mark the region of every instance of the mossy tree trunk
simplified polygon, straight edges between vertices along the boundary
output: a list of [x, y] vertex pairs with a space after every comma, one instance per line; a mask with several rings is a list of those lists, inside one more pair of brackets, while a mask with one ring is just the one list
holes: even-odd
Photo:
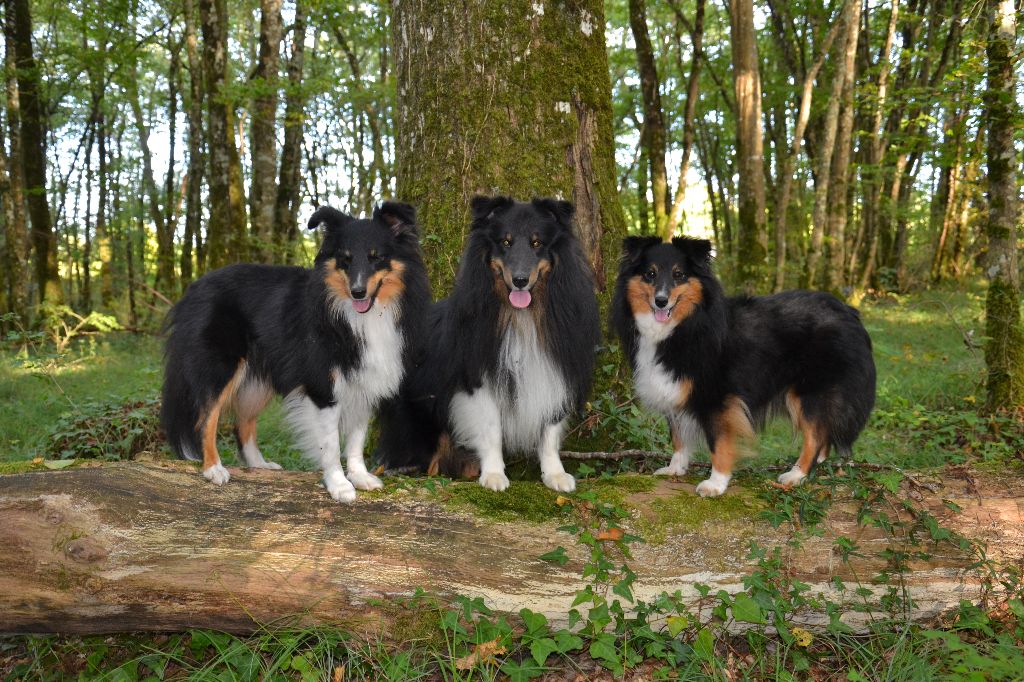
[[1020, 288], [1017, 247], [1018, 214], [1017, 161], [1014, 145], [1015, 105], [1015, 77], [1012, 57], [1016, 35], [1016, 15], [1012, 0], [987, 0], [987, 15], [989, 26], [987, 45], [988, 77], [984, 116], [988, 129], [988, 146], [987, 150], [989, 211], [986, 233], [989, 243], [987, 272], [989, 285], [986, 301], [986, 324], [987, 408], [991, 410], [1024, 405], [1024, 333], [1021, 328], [1020, 311]]
[[504, 193], [523, 199], [546, 195], [571, 199], [577, 206], [577, 231], [594, 269], [599, 288], [609, 291], [626, 222], [617, 194], [611, 116], [611, 92], [605, 43], [603, 2], [588, 0], [566, 4], [527, 0], [470, 0], [464, 3], [417, 3], [410, 0], [395, 0], [392, 15], [397, 74], [396, 147], [397, 196], [419, 207], [428, 262], [436, 294], [447, 292], [453, 279], [469, 219], [469, 200], [475, 193]]

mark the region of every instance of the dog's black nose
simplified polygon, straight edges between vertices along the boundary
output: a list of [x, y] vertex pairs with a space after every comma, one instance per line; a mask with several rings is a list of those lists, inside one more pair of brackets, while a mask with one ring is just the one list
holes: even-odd
[[655, 299], [655, 303], [656, 307], [661, 308], [665, 308], [668, 304], [668, 298], [665, 296], [657, 296]]
[[512, 277], [513, 284], [517, 287], [521, 289], [527, 285], [529, 281], [528, 277], [518, 277]]
[[351, 291], [353, 298], [358, 299], [362, 299], [366, 297], [367, 292], [366, 288], [353, 288]]

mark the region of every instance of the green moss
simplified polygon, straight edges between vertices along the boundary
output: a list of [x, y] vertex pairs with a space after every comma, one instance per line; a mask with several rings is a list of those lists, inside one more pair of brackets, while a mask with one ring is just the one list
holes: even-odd
[[755, 528], [751, 522], [765, 505], [747, 489], [733, 485], [725, 496], [714, 498], [703, 498], [688, 490], [681, 490], [670, 496], [655, 498], [644, 504], [636, 524], [637, 532], [648, 542], [654, 544], [664, 543], [670, 531], [700, 530], [706, 523], [725, 524], [741, 524], [748, 528]]
[[485, 488], [473, 482], [451, 484], [441, 493], [445, 502], [459, 508], [470, 510], [476, 515], [499, 521], [527, 521], [539, 523], [561, 516], [564, 509], [556, 504], [557, 493], [546, 488], [541, 482], [525, 481], [512, 481], [509, 489], [504, 492], [496, 492]]
[[11, 462], [0, 461], [0, 475], [8, 475], [24, 473], [38, 467], [33, 466], [32, 462], [28, 460], [21, 460], [19, 461], [9, 461]]
[[608, 478], [580, 481], [578, 485], [579, 491], [583, 492], [587, 491], [596, 494], [598, 498], [606, 502], [622, 506], [628, 496], [633, 494], [650, 492], [655, 488], [657, 481], [654, 477], [630, 474]]

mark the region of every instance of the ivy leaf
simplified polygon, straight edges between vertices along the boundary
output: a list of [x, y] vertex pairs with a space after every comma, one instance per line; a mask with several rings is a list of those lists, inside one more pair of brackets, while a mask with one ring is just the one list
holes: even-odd
[[693, 644], [693, 648], [698, 657], [706, 661], [712, 661], [714, 658], [714, 637], [709, 629], [704, 626], [699, 632]]
[[762, 614], [760, 606], [755, 600], [745, 593], [742, 592], [735, 595], [732, 607], [732, 613], [735, 620], [742, 622], [757, 624], [763, 624], [766, 622]]
[[531, 654], [539, 666], [544, 666], [550, 654], [558, 650], [558, 646], [553, 639], [545, 637], [546, 638], [535, 639], [529, 646]]
[[687, 617], [683, 615], [671, 616], [667, 618], [668, 631], [671, 637], [675, 637], [679, 635], [680, 632], [689, 626], [689, 622]]
[[558, 564], [560, 566], [564, 566], [569, 560], [564, 547], [560, 546], [553, 551], [543, 554], [538, 558], [541, 560]]
[[547, 624], [547, 619], [543, 614], [532, 612], [530, 609], [524, 608], [520, 610], [519, 614], [527, 630], [527, 634], [534, 636], [538, 635], [542, 629], [546, 628]]
[[47, 460], [43, 461], [43, 466], [48, 469], [57, 470], [65, 468], [74, 464], [77, 461], [73, 459], [61, 459], [57, 460]]
[[591, 643], [589, 649], [589, 653], [594, 659], [602, 661], [612, 665], [618, 665], [618, 652], [615, 646], [615, 641], [614, 636], [608, 633], [599, 633]]
[[577, 650], [583, 647], [584, 642], [580, 637], [564, 629], [554, 633], [554, 640], [556, 644], [558, 653], [564, 653]]
[[512, 682], [519, 682], [538, 677], [544, 673], [544, 669], [537, 665], [530, 659], [526, 659], [520, 664], [513, 661], [507, 661], [501, 666], [500, 670], [507, 675]]

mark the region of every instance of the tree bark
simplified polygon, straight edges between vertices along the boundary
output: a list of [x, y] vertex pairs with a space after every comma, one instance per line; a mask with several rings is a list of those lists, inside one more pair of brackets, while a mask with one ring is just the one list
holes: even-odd
[[987, 410], [993, 410], [1024, 406], [1024, 336], [1020, 316], [1021, 297], [1017, 249], [1019, 216], [1017, 174], [1019, 166], [1014, 143], [1014, 129], [1017, 113], [1015, 96], [1016, 88], [1013, 58], [1016, 35], [1016, 15], [1013, 0], [988, 0], [986, 4], [988, 28], [986, 49], [987, 61], [987, 87], [984, 98], [984, 121], [988, 131], [987, 151], [989, 211], [986, 232], [988, 243], [986, 273], [989, 283], [985, 306], [986, 322]]
[[300, 0], [296, 1], [291, 53], [287, 66], [288, 84], [285, 96], [286, 104], [284, 126], [284, 139], [281, 156], [280, 173], [275, 205], [274, 232], [275, 248], [282, 261], [292, 262], [292, 246], [298, 235], [297, 214], [300, 201], [300, 178], [305, 99], [303, 90], [304, 44], [306, 32], [305, 4]]
[[35, 259], [35, 272], [40, 301], [59, 303], [64, 300], [57, 262], [57, 244], [46, 191], [46, 145], [45, 132], [47, 125], [39, 87], [40, 75], [33, 55], [32, 40], [32, 21], [29, 0], [7, 0], [6, 12], [14, 17], [13, 23], [7, 22], [8, 33], [7, 38], [14, 46], [17, 69], [22, 165]]
[[251, 230], [263, 260], [270, 263], [273, 259], [273, 229], [277, 182], [276, 115], [278, 100], [278, 76], [282, 35], [281, 0], [259, 0], [261, 9], [259, 59], [249, 85], [254, 91], [251, 126], [251, 143], [252, 173], [250, 191], [250, 202]]
[[247, 254], [247, 220], [239, 154], [235, 139], [235, 116], [228, 91], [227, 30], [228, 18], [226, 0], [199, 0], [203, 40], [203, 59], [207, 90], [206, 99], [208, 110], [209, 189], [212, 197], [206, 243], [208, 267], [214, 269], [244, 259]]
[[640, 78], [644, 117], [643, 132], [640, 143], [646, 147], [649, 165], [656, 233], [664, 239], [670, 239], [673, 233], [668, 230], [670, 198], [668, 191], [666, 163], [666, 128], [660, 94], [660, 82], [647, 24], [645, 0], [629, 0], [629, 21], [634, 40]]
[[847, 6], [848, 15], [842, 64], [835, 77], [843, 79], [841, 95], [841, 112], [836, 139], [836, 147], [833, 157], [828, 192], [827, 233], [825, 241], [826, 265], [823, 281], [824, 288], [835, 294], [845, 298], [842, 290], [846, 283], [845, 277], [846, 267], [845, 253], [848, 212], [848, 189], [851, 159], [853, 147], [854, 89], [856, 74], [856, 57], [859, 34], [861, 10], [861, 0], [851, 0]]
[[[327, 623], [387, 638], [408, 597], [420, 589], [444, 598], [482, 596], [496, 612], [516, 612], [525, 605], [562, 626], [582, 581], [581, 572], [589, 552], [555, 530], [565, 519], [555, 513], [548, 522], [497, 523], [450, 502], [451, 490], [431, 495], [424, 486], [402, 494], [361, 495], [352, 505], [338, 505], [318, 488], [316, 474], [233, 469], [231, 483], [215, 489], [189, 464], [175, 462], [158, 465], [120, 464], [0, 477], [0, 603], [0, 632], [103, 633], [121, 631], [171, 631], [197, 627], [248, 633], [286, 616], [303, 625]], [[694, 581], [735, 592], [758, 566], [748, 553], [751, 540], [768, 549], [780, 546], [794, 578], [838, 601], [843, 597], [830, 587], [833, 576], [852, 584], [887, 568], [881, 551], [914, 551], [876, 527], [856, 525], [858, 502], [838, 495], [819, 535], [804, 539], [799, 549], [788, 546], [792, 531], [772, 528], [753, 511], [738, 518], [717, 515], [713, 504], [704, 521], [666, 525], [664, 541], [634, 545], [630, 566], [640, 576], [633, 588], [636, 598], [651, 602], [659, 593], [679, 590], [690, 607], [700, 599]], [[997, 485], [971, 493], [964, 482], [952, 478], [920, 503], [942, 523], [971, 538], [984, 535], [991, 558], [1018, 557], [1016, 518], [1020, 493]], [[980, 593], [981, 585], [967, 568], [973, 558], [943, 545], [930, 550], [927, 559], [913, 560], [903, 578], [914, 618], [928, 618]], [[637, 512], [632, 518], [648, 518], [659, 503], [695, 496], [692, 484], [662, 478], [650, 492], [628, 495], [622, 503]], [[856, 537], [860, 549], [846, 564], [836, 560], [832, 545], [839, 536]], [[561, 568], [537, 558], [559, 544], [568, 545], [569, 562]], [[841, 620], [858, 631], [868, 628], [871, 615], [847, 609]], [[876, 599], [890, 588], [866, 584]], [[733, 486], [727, 495], [752, 495], [740, 486]], [[503, 492], [503, 496], [534, 494], [531, 489]], [[955, 515], [943, 502], [959, 504], [964, 512]], [[626, 532], [641, 532], [626, 518]]]
[[5, 51], [4, 60], [7, 121], [5, 135], [9, 141], [9, 151], [4, 158], [6, 174], [3, 199], [5, 246], [5, 262], [8, 281], [7, 300], [8, 311], [16, 313], [23, 324], [28, 325], [30, 269], [30, 243], [25, 211], [25, 185], [20, 126], [20, 107], [18, 91], [16, 58], [14, 40], [14, 14], [11, 8], [11, 2], [7, 2], [5, 10]]
[[184, 0], [183, 7], [185, 30], [184, 36], [189, 77], [188, 138], [188, 168], [187, 172], [185, 230], [180, 266], [182, 291], [193, 280], [193, 242], [197, 247], [195, 251], [195, 271], [201, 274], [204, 270], [204, 251], [198, 247], [202, 244], [201, 228], [202, 218], [202, 189], [204, 176], [203, 133], [203, 103], [204, 93], [203, 72], [196, 30], [196, 10], [194, 0]]
[[420, 207], [424, 234], [437, 236], [425, 246], [435, 292], [446, 292], [451, 284], [469, 221], [469, 200], [475, 193], [508, 193], [521, 198], [551, 194], [575, 201], [577, 232], [602, 289], [614, 279], [625, 222], [616, 187], [610, 84], [604, 37], [604, 8], [601, 2], [590, 0], [569, 4], [544, 4], [528, 1], [471, 0], [463, 4], [430, 5], [397, 0], [392, 8], [397, 78], [396, 137], [398, 196]]
[[744, 290], [753, 291], [758, 287], [763, 276], [767, 255], [767, 242], [761, 95], [759, 66], [752, 0], [730, 0], [730, 12], [734, 87], [737, 109], [736, 127], [739, 180], [738, 194], [737, 269], [738, 282]]

